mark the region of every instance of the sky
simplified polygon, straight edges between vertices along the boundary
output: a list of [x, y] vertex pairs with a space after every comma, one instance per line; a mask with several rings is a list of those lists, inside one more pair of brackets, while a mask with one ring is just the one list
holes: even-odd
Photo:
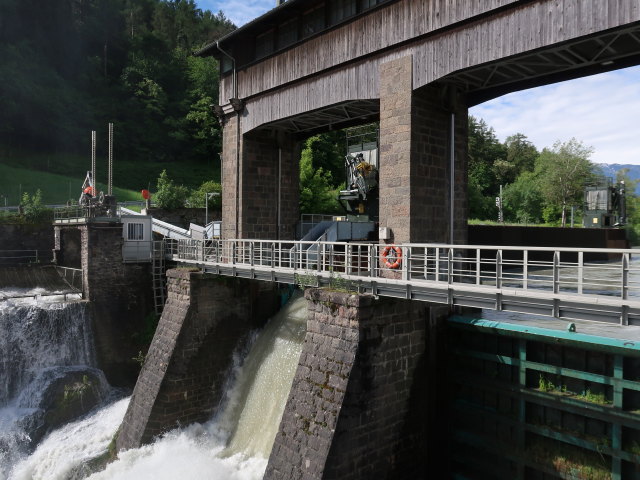
[[[556, 141], [564, 142], [574, 138], [595, 149], [590, 160], [597, 163], [640, 164], [640, 123], [637, 119], [640, 115], [640, 66], [508, 94], [471, 108], [469, 113], [477, 118], [482, 118], [494, 131], [501, 142], [514, 133], [522, 133], [540, 150], [546, 147], [551, 148]], [[239, 27], [275, 7], [276, 0], [196, 0], [199, 7], [216, 13], [220, 10]]]

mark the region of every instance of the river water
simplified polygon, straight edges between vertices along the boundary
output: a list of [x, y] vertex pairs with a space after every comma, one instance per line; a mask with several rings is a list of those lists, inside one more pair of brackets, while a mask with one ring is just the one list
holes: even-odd
[[[218, 415], [205, 424], [195, 424], [169, 432], [149, 445], [123, 452], [103, 471], [91, 474], [83, 464], [105, 452], [124, 416], [130, 398], [117, 398], [117, 392], [112, 392], [112, 399], [82, 419], [68, 424], [50, 433], [30, 454], [19, 450], [3, 457], [0, 444], [0, 480], [65, 479], [185, 479], [256, 480], [262, 478], [294, 376], [305, 335], [306, 303], [298, 296], [291, 300], [254, 338], [247, 355], [238, 359], [229, 377], [224, 403]], [[5, 412], [18, 410], [4, 406]], [[83, 362], [91, 364], [90, 354]]]

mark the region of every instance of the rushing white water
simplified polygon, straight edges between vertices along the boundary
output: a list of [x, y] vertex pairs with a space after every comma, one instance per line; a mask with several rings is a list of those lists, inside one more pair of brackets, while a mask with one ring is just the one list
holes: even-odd
[[[10, 469], [22, 458], [51, 425], [46, 418], [47, 408], [55, 397], [57, 389], [73, 384], [73, 378], [86, 378], [97, 398], [105, 395], [110, 389], [101, 371], [94, 368], [95, 362], [90, 324], [86, 314], [86, 304], [82, 302], [61, 303], [53, 295], [40, 298], [11, 298], [0, 301], [0, 480], [6, 478]], [[48, 294], [53, 292], [19, 289], [9, 291], [5, 289], [0, 293], [5, 298], [11, 295]]]
[[[87, 477], [92, 480], [134, 479], [173, 480], [179, 478], [193, 480], [256, 480], [262, 478], [293, 379], [304, 338], [306, 305], [304, 299], [298, 298], [290, 301], [267, 325], [256, 337], [245, 360], [234, 369], [221, 413], [205, 424], [195, 424], [169, 432], [150, 445], [120, 453], [119, 458], [102, 471]], [[14, 467], [9, 480], [60, 480], [84, 478], [80, 465], [89, 458], [105, 451], [124, 415], [127, 400], [122, 400], [80, 421], [65, 426], [52, 434], [42, 442], [33, 454]]]
[[82, 365], [95, 366], [90, 326], [86, 315], [86, 302], [58, 303], [44, 303], [33, 300], [7, 300], [0, 302], [0, 376], [0, 407], [9, 404], [37, 376], [41, 369], [56, 366]]
[[81, 478], [85, 477], [81, 468], [82, 464], [105, 452], [124, 416], [130, 398], [126, 398], [115, 402], [82, 420], [70, 423], [52, 433], [44, 440], [40, 444], [32, 454], [14, 466], [9, 478], [13, 480], [39, 480]]

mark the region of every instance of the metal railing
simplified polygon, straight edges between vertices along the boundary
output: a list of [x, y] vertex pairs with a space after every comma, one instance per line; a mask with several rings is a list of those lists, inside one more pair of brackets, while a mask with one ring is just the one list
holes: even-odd
[[[45, 258], [42, 251], [34, 250], [0, 250], [0, 265], [13, 265], [39, 263], [42, 262]], [[46, 252], [51, 256], [50, 250]]]
[[222, 274], [310, 285], [327, 285], [338, 277], [355, 291], [441, 303], [533, 313], [569, 318], [582, 318], [640, 324], [640, 266], [631, 262], [632, 249], [588, 249], [427, 244], [406, 244], [397, 246], [401, 253], [401, 260], [395, 269], [386, 265], [395, 265], [395, 251], [389, 251], [386, 263], [381, 255], [387, 246], [375, 243], [311, 242], [258, 240], [181, 240], [168, 243], [168, 252], [173, 260], [200, 265], [207, 270]]
[[79, 221], [84, 221], [92, 216], [90, 210], [91, 209], [80, 206], [64, 206], [66, 207], [54, 208], [54, 222], [61, 223], [75, 223]]
[[83, 269], [59, 266], [55, 266], [56, 270], [59, 275], [71, 286], [82, 292], [84, 291], [83, 284]]

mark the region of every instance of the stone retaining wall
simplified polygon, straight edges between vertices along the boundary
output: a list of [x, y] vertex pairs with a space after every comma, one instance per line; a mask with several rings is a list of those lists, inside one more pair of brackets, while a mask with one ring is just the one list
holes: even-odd
[[103, 223], [93, 222], [86, 225], [65, 227], [65, 229], [80, 230], [81, 264], [83, 269], [85, 298], [91, 301], [91, 313], [98, 364], [112, 385], [130, 387], [136, 382], [139, 366], [133, 359], [145, 346], [139, 335], [145, 329], [145, 320], [153, 311], [151, 263], [123, 263], [122, 258], [123, 236], [121, 223]]
[[52, 223], [44, 224], [0, 224], [0, 250], [38, 250], [41, 261], [47, 263], [51, 261], [53, 255], [52, 251], [54, 247], [54, 235]]

